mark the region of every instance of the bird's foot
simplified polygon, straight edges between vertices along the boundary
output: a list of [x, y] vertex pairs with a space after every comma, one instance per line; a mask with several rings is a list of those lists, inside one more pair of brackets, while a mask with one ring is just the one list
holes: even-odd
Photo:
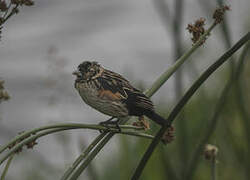
[[[109, 125], [115, 125], [115, 127], [119, 130], [117, 131], [121, 132], [121, 128], [119, 126], [119, 119], [118, 119], [114, 121], [111, 121], [116, 117], [112, 117], [106, 121], [100, 122], [99, 124], [107, 128], [107, 130], [108, 131], [110, 127]], [[106, 130], [100, 130], [100, 133], [105, 132]]]
[[150, 125], [148, 121], [144, 119], [144, 116], [139, 116], [138, 121], [134, 122], [133, 124], [134, 126], [143, 127], [145, 131], [146, 130], [149, 130], [150, 129]]

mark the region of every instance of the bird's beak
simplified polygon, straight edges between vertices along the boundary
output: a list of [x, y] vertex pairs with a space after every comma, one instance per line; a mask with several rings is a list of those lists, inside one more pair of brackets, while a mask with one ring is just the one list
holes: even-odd
[[80, 71], [77, 70], [72, 73], [72, 74], [78, 77], [82, 76], [81, 75]]

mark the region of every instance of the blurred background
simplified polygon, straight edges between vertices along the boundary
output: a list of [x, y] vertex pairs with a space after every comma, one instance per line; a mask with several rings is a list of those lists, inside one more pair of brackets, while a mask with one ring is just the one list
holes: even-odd
[[[10, 101], [0, 103], [0, 144], [2, 145], [22, 131], [50, 124], [67, 122], [96, 123], [108, 119], [108, 117], [92, 109], [83, 103], [73, 86], [74, 78], [71, 73], [84, 60], [94, 60], [111, 70], [119, 72], [132, 82], [136, 87], [145, 90], [192, 45], [186, 26], [201, 17], [206, 18], [206, 29], [212, 22], [212, 16], [214, 9], [222, 2], [218, 0], [104, 0], [35, 0], [35, 6], [21, 8], [20, 13], [8, 20], [4, 27], [0, 44], [0, 78], [5, 81], [4, 85], [11, 97]], [[245, 65], [240, 77], [239, 83], [232, 84], [223, 100], [221, 95], [237, 64], [240, 52], [233, 57], [234, 61], [227, 63], [214, 73], [195, 95], [175, 121], [175, 141], [166, 147], [160, 145], [152, 157], [143, 174], [142, 179], [147, 180], [211, 179], [210, 172], [210, 162], [204, 159], [202, 155], [196, 151], [199, 143], [205, 134], [210, 123], [214, 120], [214, 128], [210, 131], [207, 142], [215, 145], [219, 148], [217, 168], [218, 179], [250, 179], [250, 156], [249, 111], [249, 53], [245, 60]], [[152, 98], [158, 112], [166, 117], [171, 110], [194, 80], [212, 63], [248, 31], [250, 26], [249, 17], [250, 0], [246, 0], [224, 1], [233, 9], [226, 14], [226, 20], [223, 24], [216, 27], [207, 41]], [[90, 130], [74, 130], [45, 137], [38, 140], [38, 145], [32, 150], [25, 150], [14, 158], [7, 176], [7, 180], [21, 179], [32, 180], [59, 179], [65, 170], [75, 159], [79, 154], [100, 132]], [[101, 151], [81, 178], [86, 180], [129, 179], [150, 141], [121, 135], [116, 135]], [[151, 123], [151, 129], [149, 133], [155, 133], [158, 127]]]

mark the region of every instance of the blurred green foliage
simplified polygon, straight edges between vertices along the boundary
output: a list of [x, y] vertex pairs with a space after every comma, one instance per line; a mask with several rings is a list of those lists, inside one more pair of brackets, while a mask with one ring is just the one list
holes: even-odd
[[[249, 99], [244, 98], [245, 102], [239, 102], [237, 98], [237, 93], [241, 93], [245, 98], [249, 91], [247, 74], [250, 72], [249, 65], [250, 55], [245, 59], [246, 67], [245, 72], [240, 79], [240, 86], [242, 86], [242, 92], [235, 91], [235, 89], [239, 88], [238, 85], [234, 85], [231, 89], [227, 97], [225, 105], [219, 116], [219, 121], [215, 130], [208, 142], [217, 146], [219, 150], [218, 156], [217, 171], [218, 179], [249, 179], [250, 175], [249, 134], [246, 130], [250, 128], [245, 126], [249, 123], [250, 119], [243, 119], [239, 103], [243, 103], [244, 108], [248, 109], [249, 105]], [[200, 140], [204, 135], [204, 133], [215, 109], [215, 105], [218, 100], [219, 88], [221, 90], [226, 81], [225, 79], [221, 78], [221, 87], [211, 87], [204, 92], [210, 91], [209, 96], [203, 93], [198, 93], [187, 105], [184, 109], [186, 114], [188, 138], [186, 137], [188, 146], [180, 146], [178, 142], [178, 137], [183, 133], [176, 129], [176, 140], [165, 148], [163, 144], [159, 146], [148, 163], [141, 179], [144, 180], [150, 180], [154, 179], [158, 180], [175, 179], [182, 179], [181, 172], [185, 172], [186, 169], [182, 170], [182, 166], [183, 160], [179, 154], [183, 148], [189, 152], [187, 159], [190, 160]], [[129, 137], [122, 136], [119, 141], [120, 143], [120, 152], [114, 156], [118, 157], [106, 162], [107, 165], [99, 176], [99, 179], [117, 179], [126, 180], [130, 178], [133, 172], [146, 148], [149, 143], [148, 140], [137, 139], [136, 142]], [[197, 167], [194, 171], [193, 179], [198, 180], [202, 179], [207, 180], [211, 179], [210, 171], [211, 171], [210, 163], [200, 154]], [[159, 113], [163, 114], [170, 109], [169, 104], [161, 104]], [[152, 133], [156, 133], [157, 128], [152, 123]], [[221, 76], [226, 77], [223, 73]], [[215, 76], [219, 76], [218, 72]]]

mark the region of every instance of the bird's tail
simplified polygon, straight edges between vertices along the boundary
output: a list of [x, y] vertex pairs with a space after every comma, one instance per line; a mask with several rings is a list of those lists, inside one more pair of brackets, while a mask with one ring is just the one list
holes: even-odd
[[155, 112], [153, 111], [149, 111], [145, 113], [146, 116], [155, 122], [162, 126], [166, 125], [168, 123], [167, 120], [162, 117]]

